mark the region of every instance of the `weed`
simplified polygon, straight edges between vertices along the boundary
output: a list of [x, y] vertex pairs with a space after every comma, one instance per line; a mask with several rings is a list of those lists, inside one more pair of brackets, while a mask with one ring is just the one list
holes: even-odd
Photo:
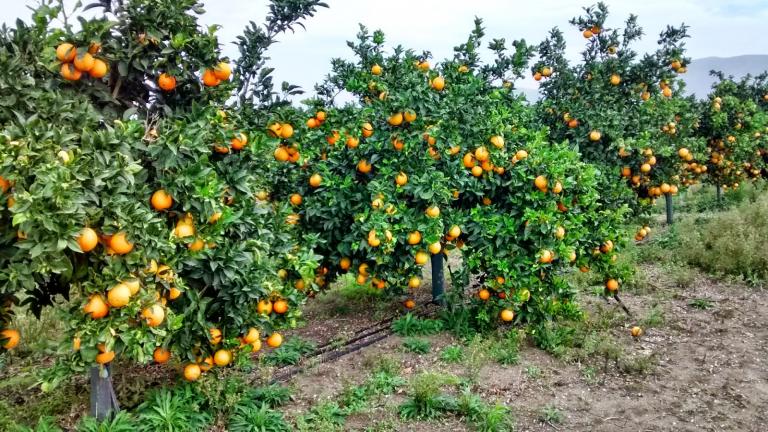
[[395, 333], [401, 336], [420, 336], [436, 334], [443, 329], [443, 324], [441, 320], [419, 318], [409, 313], [404, 316], [394, 321], [392, 325], [392, 328]]
[[396, 389], [405, 385], [406, 381], [399, 376], [382, 371], [376, 373], [371, 377], [370, 377], [366, 384], [366, 392], [370, 394], [377, 395], [388, 394], [393, 393]]
[[234, 413], [229, 419], [228, 430], [232, 432], [288, 432], [292, 430], [290, 426], [285, 420], [282, 413], [269, 407], [265, 404], [258, 407], [252, 404], [246, 404], [237, 406]]
[[566, 353], [566, 349], [572, 346], [575, 332], [574, 328], [552, 322], [548, 322], [537, 325], [530, 331], [533, 340], [536, 345], [542, 349], [557, 357], [561, 357]]
[[299, 431], [335, 431], [341, 429], [346, 420], [346, 413], [341, 409], [337, 403], [329, 401], [317, 406], [313, 407], [310, 412], [302, 416], [297, 419], [297, 427]]
[[31, 427], [17, 426], [16, 428], [16, 432], [62, 432], [62, 430], [57, 426], [52, 418], [47, 416], [42, 416], [38, 421], [37, 426], [30, 428]]
[[542, 373], [540, 369], [536, 366], [534, 365], [530, 365], [525, 367], [525, 372], [526, 376], [530, 379], [537, 379], [541, 377]]
[[408, 351], [419, 354], [425, 354], [429, 352], [431, 348], [431, 345], [429, 341], [423, 339], [413, 338], [408, 338], [403, 341], [403, 347]]
[[583, 379], [589, 384], [596, 384], [597, 380], [598, 369], [593, 366], [589, 366], [582, 369], [581, 372]]
[[511, 365], [519, 363], [519, 355], [520, 333], [516, 329], [508, 332], [495, 341], [492, 348], [492, 357], [498, 362], [503, 365]]
[[424, 420], [437, 418], [446, 412], [455, 411], [457, 407], [457, 403], [454, 398], [441, 392], [442, 387], [449, 385], [455, 385], [460, 382], [455, 376], [439, 374], [430, 372], [421, 374], [415, 377], [410, 384], [409, 397], [399, 408], [399, 413], [402, 418], [407, 420], [416, 419], [420, 419]]
[[651, 373], [658, 364], [658, 359], [656, 354], [652, 354], [647, 356], [639, 355], [622, 359], [619, 363], [619, 367], [623, 373], [634, 374], [643, 376]]
[[690, 306], [697, 309], [703, 310], [707, 310], [713, 308], [714, 306], [713, 302], [708, 299], [702, 298], [697, 298], [692, 300], [687, 304]]
[[138, 407], [137, 412], [138, 418], [137, 422], [147, 430], [160, 431], [174, 431], [178, 430], [193, 431], [199, 431], [206, 430], [212, 421], [212, 417], [201, 406], [203, 401], [199, 394], [190, 386], [181, 386], [173, 389], [162, 388], [151, 393], [148, 399]]
[[455, 345], [449, 345], [442, 350], [440, 354], [440, 358], [443, 362], [450, 363], [457, 363], [461, 361], [464, 357], [464, 353], [462, 347]]
[[642, 319], [640, 325], [647, 328], [658, 327], [663, 325], [665, 321], [665, 315], [663, 310], [658, 305], [654, 305], [649, 311], [645, 318]]
[[256, 387], [248, 392], [245, 397], [251, 400], [258, 405], [265, 405], [271, 408], [277, 408], [283, 405], [289, 401], [291, 397], [291, 392], [290, 388], [276, 384], [266, 386]]
[[559, 424], [563, 422], [564, 418], [562, 413], [556, 406], [552, 405], [548, 405], [543, 407], [539, 415], [539, 420], [546, 423], [555, 424]]

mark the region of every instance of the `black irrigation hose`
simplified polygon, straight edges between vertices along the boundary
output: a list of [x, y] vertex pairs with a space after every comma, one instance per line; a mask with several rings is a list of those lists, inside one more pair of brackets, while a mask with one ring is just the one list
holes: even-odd
[[[394, 333], [391, 327], [391, 322], [400, 315], [395, 315], [366, 328], [358, 330], [355, 334], [356, 336], [337, 346], [331, 341], [327, 342], [311, 353], [302, 358], [299, 364], [294, 366], [287, 366], [277, 369], [269, 383], [284, 382], [299, 373], [305, 370], [309, 366], [328, 362], [357, 351], [387, 338]], [[419, 317], [433, 316], [435, 311], [428, 312], [424, 311], [420, 311], [414, 314]], [[425, 309], [430, 303], [428, 303], [418, 308]], [[319, 360], [311, 362], [309, 361], [314, 358], [319, 358]]]

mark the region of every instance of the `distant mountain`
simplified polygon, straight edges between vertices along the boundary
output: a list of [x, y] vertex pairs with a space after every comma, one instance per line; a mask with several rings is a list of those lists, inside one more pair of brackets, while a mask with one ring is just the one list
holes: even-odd
[[[709, 57], [692, 60], [687, 67], [688, 71], [682, 77], [686, 84], [686, 93], [695, 94], [697, 98], [704, 98], [710, 91], [715, 80], [708, 74], [712, 70], [722, 71], [726, 76], [732, 75], [738, 79], [747, 74], [756, 75], [768, 70], [768, 55], [744, 55], [732, 57]], [[519, 87], [517, 91], [525, 95], [529, 102], [536, 102], [540, 97], [537, 89], [533, 88]]]
[[689, 94], [694, 94], [699, 98], [703, 98], [710, 92], [712, 83], [715, 81], [708, 73], [712, 70], [722, 71], [726, 76], [732, 75], [738, 79], [747, 74], [756, 75], [768, 70], [768, 55], [741, 55], [743, 56], [728, 57], [724, 58], [718, 57], [709, 57], [693, 60], [687, 67], [688, 71], [683, 77], [687, 87], [686, 89]]

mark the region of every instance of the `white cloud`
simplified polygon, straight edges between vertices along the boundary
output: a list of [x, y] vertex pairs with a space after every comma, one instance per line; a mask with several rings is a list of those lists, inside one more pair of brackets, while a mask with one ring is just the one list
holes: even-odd
[[[537, 43], [545, 37], [550, 28], [557, 26], [566, 32], [570, 56], [576, 59], [583, 40], [579, 32], [568, 24], [568, 18], [581, 13], [581, 7], [593, 3], [568, 0], [551, 0], [544, 2], [513, 0], [389, 0], [385, 2], [370, 0], [327, 0], [331, 9], [322, 9], [306, 23], [307, 29], [279, 36], [281, 41], [270, 52], [277, 80], [287, 80], [309, 89], [329, 71], [331, 57], [349, 57], [345, 41], [353, 39], [358, 30], [358, 23], [363, 23], [371, 29], [383, 29], [390, 45], [402, 44], [416, 50], [430, 50], [438, 59], [452, 55], [452, 47], [463, 41], [471, 28], [474, 16], [484, 18], [488, 38], [503, 37], [509, 41], [523, 37], [530, 43]], [[692, 38], [688, 41], [689, 55], [694, 58], [710, 56], [728, 56], [766, 53], [762, 36], [768, 15], [768, 2], [763, 0], [649, 0], [608, 0], [611, 13], [609, 25], [619, 26], [630, 13], [636, 13], [647, 35], [637, 47], [641, 51], [653, 50], [659, 32], [668, 24], [678, 25], [683, 22], [691, 26]], [[232, 43], [249, 21], [262, 22], [267, 10], [267, 0], [205, 0], [207, 13], [202, 20], [204, 24], [222, 24], [219, 35], [226, 55], [234, 56], [238, 53]], [[11, 23], [19, 16], [26, 18], [30, 15], [23, 3], [6, 0], [0, 12], [0, 21]]]

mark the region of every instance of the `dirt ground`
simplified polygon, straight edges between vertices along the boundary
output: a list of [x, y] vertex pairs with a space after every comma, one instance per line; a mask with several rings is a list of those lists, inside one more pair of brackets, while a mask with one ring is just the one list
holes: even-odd
[[[519, 365], [505, 366], [495, 363], [485, 364], [477, 371], [474, 391], [490, 402], [500, 402], [511, 408], [519, 431], [764, 431], [768, 405], [768, 301], [763, 290], [716, 279], [697, 273], [683, 288], [676, 285], [674, 275], [658, 266], [642, 266], [646, 286], [633, 293], [624, 293], [623, 300], [636, 318], [626, 318], [626, 326], [610, 331], [622, 346], [625, 354], [651, 360], [651, 366], [641, 373], [622, 372], [609, 363], [607, 370], [598, 358], [588, 364], [559, 359], [527, 343], [522, 346]], [[402, 351], [401, 338], [394, 336], [331, 362], [314, 366], [294, 377], [289, 383], [297, 389], [296, 398], [286, 411], [296, 414], [319, 402], [335, 397], [346, 385], [363, 383], [373, 361], [389, 356], [400, 363], [402, 375], [407, 378], [425, 370], [467, 375], [466, 365], [444, 365], [438, 359], [440, 351], [446, 345], [459, 343], [446, 333], [428, 338], [433, 345], [429, 354], [419, 355]], [[363, 430], [383, 422], [402, 431], [450, 431], [470, 430], [462, 420], [450, 417], [433, 422], [401, 423], [397, 417], [397, 406], [405, 399], [404, 390], [385, 399], [371, 410], [348, 419], [344, 430]], [[318, 312], [309, 307], [309, 326], [299, 333], [322, 342], [364, 326], [356, 315], [366, 316], [373, 323], [373, 313], [353, 310], [351, 319], [313, 319], [311, 315]], [[628, 328], [648, 313], [652, 304], [663, 311], [663, 320], [637, 340], [631, 339]], [[584, 298], [588, 310], [595, 310], [600, 300]], [[544, 409], [557, 412], [557, 421], [545, 420]], [[690, 304], [697, 299], [706, 299], [708, 308], [698, 308]], [[599, 372], [587, 378], [588, 368]]]

